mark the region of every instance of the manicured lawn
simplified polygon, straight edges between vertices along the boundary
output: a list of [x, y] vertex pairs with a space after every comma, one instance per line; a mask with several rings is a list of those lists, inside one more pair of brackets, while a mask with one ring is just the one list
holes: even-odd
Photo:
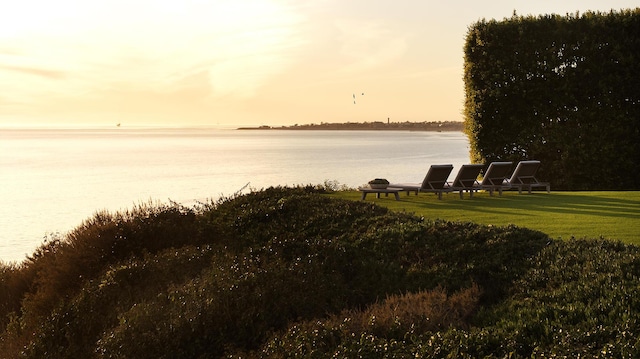
[[[438, 218], [453, 221], [469, 221], [482, 224], [503, 225], [511, 224], [541, 231], [554, 238], [595, 238], [602, 237], [640, 245], [640, 191], [555, 192], [547, 193], [543, 191], [520, 195], [516, 192], [509, 191], [500, 196], [496, 194], [491, 198], [487, 192], [476, 193], [471, 200], [466, 192], [463, 200], [459, 199], [458, 193], [444, 194], [442, 200], [438, 200], [436, 195], [422, 192], [418, 196], [401, 193], [399, 201], [395, 201], [393, 194], [387, 197], [383, 195], [378, 199], [373, 193], [367, 196], [366, 201], [375, 203], [393, 210], [404, 211], [429, 218]], [[360, 200], [361, 194], [356, 191], [335, 192], [331, 195], [338, 198]]]

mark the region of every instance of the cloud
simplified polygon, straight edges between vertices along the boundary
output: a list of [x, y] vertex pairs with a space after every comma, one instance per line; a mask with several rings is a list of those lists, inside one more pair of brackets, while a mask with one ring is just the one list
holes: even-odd
[[[34, 1], [27, 0], [0, 16], [4, 23], [0, 37], [0, 46], [13, 49], [0, 55], [0, 81], [13, 87], [14, 96], [37, 98], [53, 90], [50, 80], [65, 80], [54, 85], [58, 96], [114, 92], [124, 87], [134, 91], [168, 93], [183, 89], [194, 76], [204, 76], [210, 80], [210, 96], [251, 96], [272, 77], [286, 70], [292, 59], [287, 52], [300, 44], [301, 40], [296, 36], [295, 27], [302, 19], [295, 9], [282, 2], [271, 0], [249, 0], [241, 2], [228, 0], [210, 2], [194, 0], [176, 1], [160, 1], [142, 0], [133, 2], [120, 0], [87, 2], [64, 0], [46, 8], [47, 17], [40, 12], [33, 12]], [[19, 19], [8, 23], [11, 16]]]
[[46, 69], [17, 66], [4, 65], [0, 64], [0, 70], [13, 71], [25, 74], [42, 77], [49, 79], [61, 79], [65, 77], [65, 73], [61, 71], [50, 70]]

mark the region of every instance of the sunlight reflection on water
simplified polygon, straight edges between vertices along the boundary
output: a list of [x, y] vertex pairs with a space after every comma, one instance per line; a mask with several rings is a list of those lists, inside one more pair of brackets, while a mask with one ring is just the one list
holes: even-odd
[[460, 165], [469, 162], [469, 141], [461, 132], [345, 131], [245, 131], [210, 129], [103, 129], [99, 130], [1, 130], [0, 135], [0, 188], [3, 205], [0, 210], [0, 261], [21, 260], [40, 245], [46, 233], [69, 231], [99, 210], [119, 211], [150, 201], [174, 201], [187, 205], [231, 195], [249, 184], [254, 190], [279, 185], [316, 184], [332, 181], [352, 187], [364, 184], [370, 179], [382, 177], [393, 181], [420, 182], [430, 165], [450, 163], [455, 166], [452, 177]]

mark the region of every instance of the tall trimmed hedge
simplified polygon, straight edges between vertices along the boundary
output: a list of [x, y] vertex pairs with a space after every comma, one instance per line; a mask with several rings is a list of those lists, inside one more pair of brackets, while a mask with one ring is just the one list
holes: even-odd
[[465, 45], [465, 131], [470, 139], [472, 161], [486, 163], [498, 160], [538, 159], [543, 162], [539, 175], [557, 189], [581, 190], [640, 189], [640, 26], [640, 8], [617, 12], [534, 16], [513, 16], [502, 21], [482, 20], [469, 27]]

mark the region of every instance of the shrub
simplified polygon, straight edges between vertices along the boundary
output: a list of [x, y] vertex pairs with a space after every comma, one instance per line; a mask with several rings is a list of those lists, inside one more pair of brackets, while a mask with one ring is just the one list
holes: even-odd
[[452, 327], [467, 327], [469, 318], [477, 309], [480, 290], [474, 285], [449, 296], [442, 287], [429, 291], [388, 296], [384, 301], [373, 304], [362, 310], [346, 310], [325, 320], [319, 320], [300, 323], [292, 327], [285, 333], [275, 336], [263, 347], [262, 351], [250, 354], [244, 353], [238, 356], [267, 358], [350, 357], [355, 353], [368, 358], [367, 351], [369, 355], [401, 352], [408, 355], [412, 341], [424, 334], [434, 331], [445, 330]]
[[[180, 247], [191, 242], [200, 242], [194, 227], [195, 213], [191, 210], [174, 204], [153, 206], [149, 204], [140, 206], [129, 212], [112, 214], [105, 212], [98, 212], [64, 237], [52, 236], [25, 261], [7, 275], [5, 280], [21, 284], [12, 286], [9, 297], [3, 299], [0, 308], [5, 307], [6, 311], [1, 313], [3, 318], [20, 313], [18, 329], [20, 333], [29, 333], [33, 327], [38, 327], [52, 310], [70, 299], [89, 281], [99, 275], [110, 266], [133, 256], [141, 256], [145, 253], [158, 251], [168, 247]], [[19, 341], [22, 334], [13, 331], [10, 341]], [[2, 340], [0, 344], [1, 348], [9, 340]], [[16, 307], [18, 301], [20, 306]]]
[[617, 356], [639, 355], [634, 333], [638, 333], [640, 259], [637, 248], [603, 240], [555, 242], [542, 233], [512, 226], [499, 227], [431, 220], [389, 211], [367, 203], [336, 200], [320, 195], [318, 187], [287, 188], [274, 188], [190, 209], [160, 207], [125, 215], [97, 215], [71, 236], [55, 238], [41, 247], [26, 264], [0, 266], [1, 306], [4, 323], [0, 335], [0, 357], [153, 357], [157, 358], [228, 357], [416, 357], [595, 356], [605, 352]]
[[606, 240], [572, 240], [556, 242], [541, 252], [533, 261], [534, 265], [522, 279], [513, 288], [512, 298], [481, 316], [482, 324], [504, 336], [504, 341], [509, 349], [524, 356], [537, 356], [551, 353], [571, 357], [601, 353], [611, 357], [637, 357], [640, 353], [640, 344], [631, 333], [640, 333], [640, 314], [636, 308], [640, 308], [640, 254], [637, 247]]

